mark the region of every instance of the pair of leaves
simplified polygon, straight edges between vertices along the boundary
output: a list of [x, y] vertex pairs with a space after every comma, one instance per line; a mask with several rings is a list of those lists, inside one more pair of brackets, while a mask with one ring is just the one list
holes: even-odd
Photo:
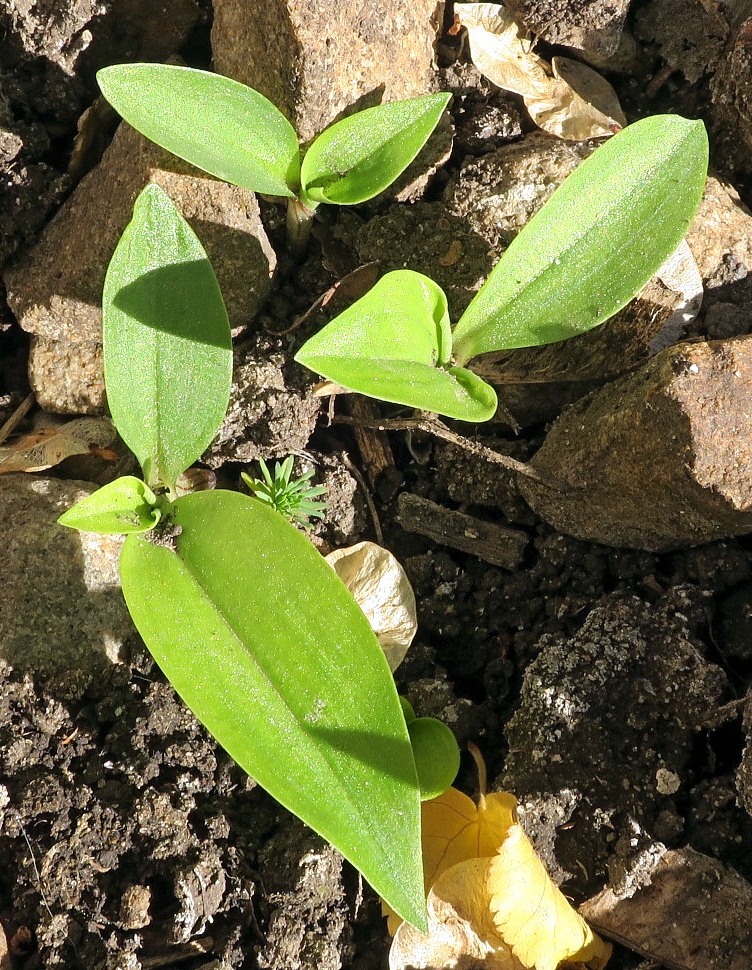
[[550, 879], [516, 818], [516, 800], [507, 792], [482, 796], [478, 805], [461, 792], [450, 788], [441, 796], [423, 804], [423, 841], [425, 876], [428, 893], [429, 931], [427, 935], [391, 918], [391, 927], [396, 930], [390, 954], [390, 969], [451, 967], [468, 958], [495, 970], [555, 970], [561, 963], [603, 970], [612, 949], [594, 934]]
[[226, 181], [268, 195], [299, 199], [311, 210], [321, 203], [356, 204], [374, 197], [388, 187], [414, 159], [434, 129], [451, 96], [443, 93], [383, 104], [352, 115], [330, 126], [314, 140], [302, 159], [295, 130], [282, 113], [259, 92], [223, 76], [184, 67], [153, 64], [127, 64], [101, 69], [96, 76], [104, 96], [130, 125], [156, 143], [199, 168]]
[[420, 791], [408, 730], [387, 661], [365, 617], [346, 587], [303, 535], [274, 510], [255, 499], [234, 492], [200, 491], [169, 501], [180, 475], [205, 449], [221, 423], [229, 396], [232, 362], [229, 325], [216, 281], [199, 241], [162, 190], [152, 184], [143, 191], [107, 272], [104, 301], [104, 354], [108, 397], [116, 426], [144, 469], [146, 483], [130, 477], [112, 483], [66, 513], [60, 520], [69, 527], [127, 534], [119, 568], [126, 602], [145, 643], [180, 696], [224, 748], [279, 801], [336, 846], [405, 919], [419, 926], [426, 926], [420, 850]]
[[701, 200], [707, 166], [707, 137], [702, 123], [668, 115], [647, 118], [624, 129], [600, 147], [569, 176], [511, 244], [451, 333], [444, 294], [434, 282], [410, 270], [389, 273], [368, 293], [306, 343], [295, 356], [298, 361], [343, 387], [377, 398], [470, 421], [489, 420], [496, 408], [494, 391], [464, 365], [476, 355], [504, 349], [552, 343], [592, 329], [622, 308], [644, 285], [679, 244]]
[[463, 3], [456, 6], [455, 11], [460, 23], [467, 28], [473, 62], [483, 74], [499, 87], [522, 96], [526, 107], [534, 122], [542, 129], [561, 138], [577, 140], [611, 135], [627, 124], [614, 89], [594, 70], [581, 63], [565, 57], [554, 57], [550, 66], [532, 51], [532, 43], [526, 41], [510, 10], [500, 4], [486, 3]]

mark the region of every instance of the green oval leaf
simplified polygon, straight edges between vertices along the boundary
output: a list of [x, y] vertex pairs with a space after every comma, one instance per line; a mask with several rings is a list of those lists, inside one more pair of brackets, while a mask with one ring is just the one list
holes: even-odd
[[421, 790], [421, 800], [425, 801], [438, 797], [451, 786], [459, 770], [460, 764], [460, 753], [458, 743], [451, 729], [441, 721], [432, 717], [413, 718], [407, 724]]
[[181, 697], [230, 755], [279, 801], [337, 847], [401, 916], [416, 926], [426, 926], [420, 841], [420, 798], [412, 751], [402, 710], [386, 659], [365, 617], [344, 585], [304, 536], [266, 505], [239, 493], [218, 491], [190, 494], [174, 502], [175, 551], [134, 536], [127, 538], [121, 558], [121, 579], [128, 608], [150, 651]]
[[445, 295], [439, 286], [427, 277], [409, 270], [387, 273], [370, 291], [305, 343], [295, 357], [298, 362], [346, 388], [379, 399], [470, 421], [487, 421], [496, 410], [496, 394], [480, 378], [466, 370], [447, 366], [451, 355], [451, 334]]
[[147, 186], [136, 200], [133, 218], [122, 235], [108, 268], [103, 292], [103, 331], [105, 380], [109, 406], [118, 431], [139, 460], [148, 483], [172, 486], [179, 475], [200, 457], [222, 423], [229, 399], [232, 370], [232, 347], [228, 319], [214, 273], [200, 242], [167, 195], [156, 184]]
[[447, 92], [384, 104], [362, 111], [333, 124], [316, 138], [305, 154], [301, 169], [301, 179], [304, 195], [316, 202], [355, 204], [369, 200], [387, 188], [411, 163], [425, 144], [438, 122], [451, 97]]
[[665, 115], [647, 118], [625, 128], [602, 145], [569, 176], [511, 244], [454, 329], [454, 345], [457, 362], [464, 363], [477, 354], [501, 349], [539, 345], [558, 341], [594, 328], [622, 308], [650, 279], [681, 241], [702, 197], [708, 162], [707, 136], [702, 122]]
[[281, 112], [259, 92], [223, 76], [186, 67], [157, 64], [134, 63], [106, 67], [97, 72], [97, 80], [104, 96], [128, 124], [157, 144], [199, 168], [229, 182], [260, 193], [288, 197], [297, 195], [300, 176], [300, 153], [295, 131]]
[[58, 523], [69, 528], [105, 534], [117, 534], [140, 533], [155, 528], [161, 516], [156, 497], [144, 482], [132, 476], [126, 476], [109, 483], [79, 502], [57, 519]]

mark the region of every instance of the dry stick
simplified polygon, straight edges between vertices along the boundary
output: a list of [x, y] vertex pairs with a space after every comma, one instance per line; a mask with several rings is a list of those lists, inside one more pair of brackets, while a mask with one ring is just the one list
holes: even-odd
[[383, 533], [375, 504], [372, 497], [368, 484], [360, 471], [357, 467], [350, 459], [345, 456], [344, 463], [348, 470], [356, 479], [361, 489], [370, 513], [377, 542], [382, 547], [384, 543]]
[[491, 462], [499, 464], [518, 474], [531, 479], [543, 486], [558, 490], [564, 488], [563, 484], [541, 475], [529, 465], [495, 451], [485, 446], [457, 434], [436, 418], [382, 419], [376, 422], [356, 422], [353, 418], [339, 415], [334, 418], [334, 423], [354, 424], [359, 423], [377, 430], [421, 430], [462, 448], [479, 457]]
[[34, 393], [30, 393], [13, 413], [0, 428], [0, 445], [4, 442], [20, 423], [31, 408], [35, 399]]

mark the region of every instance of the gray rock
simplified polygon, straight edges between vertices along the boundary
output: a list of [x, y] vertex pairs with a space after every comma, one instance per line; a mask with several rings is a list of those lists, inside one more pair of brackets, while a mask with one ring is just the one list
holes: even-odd
[[305, 448], [316, 424], [322, 401], [313, 394], [315, 376], [288, 358], [280, 341], [261, 334], [236, 347], [232, 391], [226, 416], [222, 426], [203, 459], [212, 467], [218, 467], [225, 461], [248, 462], [258, 458], [280, 458]]
[[123, 537], [77, 532], [56, 524], [57, 517], [82, 498], [94, 491], [96, 487], [84, 482], [37, 478], [18, 473], [0, 477], [0, 546], [3, 550], [3, 595], [0, 601], [0, 657], [21, 673], [29, 673], [52, 690], [72, 698], [80, 696], [88, 684], [101, 677], [111, 665], [120, 661], [124, 643], [135, 633], [120, 588], [117, 565]]
[[433, 70], [434, 46], [442, 7], [433, 0], [395, 0], [387, 7], [372, 0], [354, 4], [339, 1], [322, 7], [300, 0], [215, 0], [212, 45], [216, 70], [260, 91], [288, 116], [303, 143], [307, 143], [324, 128], [357, 104], [360, 109], [384, 101], [392, 101], [425, 94], [435, 89]]
[[156, 146], [122, 124], [99, 166], [85, 178], [46, 229], [38, 245], [5, 274], [9, 303], [23, 328], [35, 335], [29, 378], [41, 407], [58, 413], [100, 413], [106, 404], [100, 362], [101, 322], [101, 291], [107, 266], [123, 229], [131, 218], [134, 199], [146, 184], [156, 182], [166, 191], [195, 229], [214, 265], [233, 327], [249, 323], [269, 286], [277, 262], [260, 221], [257, 203], [252, 193], [204, 175]]
[[590, 0], [508, 0], [507, 4], [520, 22], [530, 29], [536, 36], [550, 43], [565, 45], [580, 51], [589, 59], [600, 61], [617, 51], [630, 0], [611, 0], [607, 3], [594, 3]]
[[597, 142], [566, 142], [541, 132], [534, 132], [519, 142], [503, 146], [494, 152], [466, 160], [457, 176], [448, 186], [444, 197], [449, 212], [466, 220], [468, 227], [481, 236], [494, 248], [503, 250], [571, 172], [597, 147]]
[[[726, 681], [721, 669], [706, 662], [679, 619], [637, 599], [612, 597], [591, 612], [577, 635], [568, 640], [545, 635], [539, 643], [540, 653], [524, 674], [520, 707], [507, 726], [509, 749], [505, 773], [497, 786], [516, 793], [522, 803], [542, 796], [549, 812], [551, 799], [563, 799], [573, 825], [558, 832], [556, 854], [563, 866], [583, 879], [577, 860], [583, 860], [591, 888], [597, 886], [619, 831], [633, 840], [635, 824], [647, 832], [660, 812], [673, 804], [673, 797], [683, 783], [685, 768], [691, 758], [693, 738], [705, 716], [721, 701]], [[641, 837], [640, 846], [644, 848], [651, 839]], [[535, 815], [535, 801], [525, 815]], [[676, 785], [665, 783], [675, 776]]]
[[519, 481], [520, 492], [535, 512], [560, 531], [579, 538], [614, 546], [662, 551], [752, 532], [752, 483], [749, 476], [752, 435], [752, 336], [721, 342], [689, 343], [667, 348], [642, 367], [578, 401], [557, 418], [531, 465], [548, 480], [545, 487], [529, 478]]

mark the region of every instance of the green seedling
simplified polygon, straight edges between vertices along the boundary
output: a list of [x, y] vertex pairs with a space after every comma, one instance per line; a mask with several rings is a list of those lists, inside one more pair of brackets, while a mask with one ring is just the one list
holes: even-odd
[[132, 220], [115, 251], [106, 276], [103, 304], [105, 374], [110, 407], [118, 431], [139, 460], [145, 481], [127, 477], [107, 486], [65, 513], [59, 522], [76, 529], [127, 533], [120, 558], [121, 583], [128, 608], [150, 652], [181, 697], [230, 755], [280, 802], [338, 848], [407, 922], [426, 928], [420, 837], [420, 788], [407, 725], [386, 658], [361, 609], [336, 574], [303, 534], [266, 503], [236, 492], [207, 490], [176, 496], [176, 481], [207, 447], [223, 419], [230, 392], [232, 353], [227, 315], [212, 270], [198, 239], [162, 189], [150, 184], [137, 199]]
[[316, 500], [327, 492], [326, 487], [309, 485], [314, 473], [312, 469], [297, 478], [292, 478], [294, 457], [289, 455], [282, 463], [275, 462], [273, 476], [263, 458], [258, 460], [263, 479], [256, 479], [245, 473], [241, 473], [241, 477], [255, 497], [267, 504], [293, 523], [309, 529], [313, 526], [309, 519], [323, 517], [327, 503]]
[[415, 158], [437, 124], [451, 96], [443, 92], [368, 108], [331, 125], [315, 138], [303, 157], [294, 128], [281, 112], [259, 92], [223, 76], [184, 67], [155, 64], [126, 64], [103, 68], [96, 76], [105, 97], [131, 126], [162, 147], [199, 168], [226, 181], [263, 194], [288, 199], [288, 239], [294, 247], [301, 247], [307, 238], [314, 211], [320, 203], [355, 204], [369, 200], [387, 188]]
[[400, 700], [408, 728], [420, 786], [422, 801], [430, 800], [444, 793], [452, 784], [456, 777], [460, 764], [460, 751], [454, 734], [446, 724], [433, 717], [416, 717], [413, 709], [406, 697], [400, 696]]
[[452, 331], [444, 292], [432, 279], [406, 269], [386, 274], [369, 292], [305, 343], [294, 359], [343, 388], [388, 401], [468, 421], [489, 421], [497, 407], [496, 391], [466, 366], [474, 356], [494, 351], [552, 343], [588, 331], [616, 313], [646, 284], [681, 241], [702, 197], [708, 162], [707, 136], [702, 122], [669, 115], [649, 117], [625, 128], [602, 145], [568, 177], [510, 245]]

